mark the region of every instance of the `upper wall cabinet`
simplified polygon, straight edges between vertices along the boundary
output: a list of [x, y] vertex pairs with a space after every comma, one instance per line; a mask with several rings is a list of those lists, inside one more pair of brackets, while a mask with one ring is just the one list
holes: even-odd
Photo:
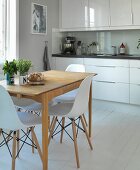
[[62, 0], [60, 1], [61, 5], [61, 27], [64, 28], [84, 28], [88, 26], [88, 0]]
[[132, 0], [132, 5], [133, 19], [133, 25], [140, 25], [140, 0]]
[[[131, 0], [110, 0], [110, 10], [111, 22], [111, 26], [127, 26], [132, 25], [132, 17], [131, 4]], [[136, 0], [138, 1], [140, 0]]]
[[109, 22], [110, 15], [109, 12], [109, 0], [89, 0], [89, 26], [92, 27], [100, 27], [109, 26], [110, 23]]
[[140, 0], [60, 0], [60, 28], [64, 31], [72, 31], [101, 30], [112, 30], [131, 29], [140, 29], [140, 18], [139, 20], [140, 12]]

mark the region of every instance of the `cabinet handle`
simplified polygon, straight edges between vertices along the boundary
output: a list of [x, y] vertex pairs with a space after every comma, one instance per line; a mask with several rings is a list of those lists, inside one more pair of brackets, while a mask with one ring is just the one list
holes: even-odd
[[96, 82], [109, 83], [115, 84], [116, 82], [105, 81], [101, 81], [95, 80]]
[[117, 66], [95, 66], [98, 67], [102, 67], [111, 68], [115, 68]]

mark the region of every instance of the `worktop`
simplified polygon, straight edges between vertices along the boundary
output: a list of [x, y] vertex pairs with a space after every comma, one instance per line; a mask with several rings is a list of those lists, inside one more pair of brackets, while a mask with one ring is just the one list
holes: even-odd
[[107, 59], [127, 59], [140, 60], [140, 55], [118, 55], [114, 56], [106, 54], [96, 55], [77, 55], [63, 54], [52, 54], [52, 57], [58, 57], [73, 58], [92, 58]]

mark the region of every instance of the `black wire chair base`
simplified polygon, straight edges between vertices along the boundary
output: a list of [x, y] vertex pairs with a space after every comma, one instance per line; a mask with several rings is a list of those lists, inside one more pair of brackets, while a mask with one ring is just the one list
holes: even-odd
[[[29, 136], [31, 132], [31, 128], [26, 132], [21, 129], [21, 130], [23, 133], [22, 137], [18, 138], [17, 136], [16, 139], [16, 140], [22, 142], [22, 144], [17, 153], [15, 157], [16, 158], [18, 157], [20, 152], [22, 149], [24, 145], [24, 144], [28, 144], [27, 145], [35, 148], [36, 150], [37, 148], [37, 147], [34, 142]], [[15, 136], [17, 132], [15, 131], [10, 131], [10, 132], [9, 134], [5, 132], [2, 130], [1, 131], [1, 132], [3, 139], [1, 143], [0, 142], [0, 147], [3, 147], [1, 146], [6, 145], [11, 157], [12, 157], [12, 154], [10, 148], [8, 144], [13, 138], [12, 134], [15, 134]], [[29, 140], [32, 144], [31, 144], [28, 142], [27, 141], [28, 138]]]
[[[72, 123], [73, 119], [75, 124], [77, 128], [76, 136], [77, 138], [79, 130], [83, 131], [85, 133], [84, 129], [80, 127], [80, 117], [78, 117], [78, 118], [74, 120], [74, 119], [70, 118], [69, 119], [71, 122], [64, 126], [64, 128], [61, 124], [62, 120], [62, 118], [60, 122], [57, 118], [57, 122], [58, 124], [54, 130], [52, 136], [51, 135], [52, 138], [64, 130], [68, 136], [69, 136], [72, 141], [74, 141], [73, 137], [70, 135], [66, 129], [67, 128], [71, 125], [72, 125]], [[58, 130], [59, 127], [61, 127], [61, 130]], [[75, 122], [78, 121], [78, 123]]]

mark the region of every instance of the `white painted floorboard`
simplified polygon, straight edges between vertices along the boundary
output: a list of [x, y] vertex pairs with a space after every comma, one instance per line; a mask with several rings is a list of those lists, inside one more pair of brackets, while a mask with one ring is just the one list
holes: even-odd
[[[80, 170], [140, 170], [140, 107], [131, 107], [131, 108], [127, 105], [117, 104], [108, 102], [98, 101], [93, 101], [93, 134], [92, 141], [94, 149], [91, 151], [85, 137], [84, 133], [79, 132], [78, 139], [78, 143], [80, 162]], [[73, 143], [65, 133], [64, 135], [63, 145], [59, 143], [59, 135], [55, 136], [52, 140], [49, 147], [49, 170], [77, 170], [76, 165]], [[30, 147], [26, 145], [20, 154], [20, 158], [16, 159], [16, 170], [42, 170], [41, 162], [37, 152], [33, 155]], [[11, 159], [6, 147], [0, 148], [0, 170], [11, 170]], [[41, 145], [41, 125], [36, 128], [36, 133], [39, 139]], [[69, 127], [68, 131], [71, 133], [71, 128]]]

